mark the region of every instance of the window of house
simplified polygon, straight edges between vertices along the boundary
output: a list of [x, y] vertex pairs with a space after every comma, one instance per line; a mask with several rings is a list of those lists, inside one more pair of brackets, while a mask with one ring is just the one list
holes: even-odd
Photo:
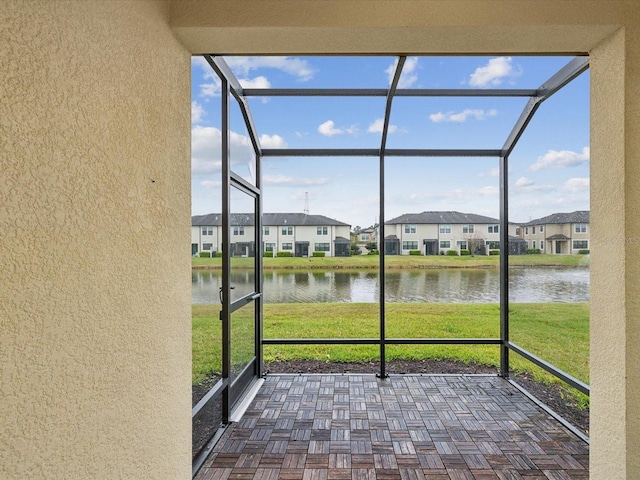
[[361, 240], [364, 241], [368, 241], [370, 237], [369, 234], [361, 234]]
[[541, 240], [540, 243], [540, 249], [543, 250], [544, 250], [544, 241]]
[[534, 225], [532, 228], [532, 234], [535, 234], [536, 232], [536, 228]]
[[443, 234], [444, 233], [451, 233], [451, 225], [450, 225], [443, 224], [439, 226], [439, 233]]
[[450, 248], [450, 241], [440, 241], [440, 248]]
[[474, 225], [472, 224], [463, 224], [463, 233], [467, 234], [471, 234], [474, 233]]
[[293, 235], [293, 227], [291, 226], [283, 226], [282, 229], [282, 235]]
[[292, 250], [292, 243], [282, 243], [282, 250]]
[[489, 225], [488, 228], [488, 233], [499, 233], [499, 225]]
[[461, 241], [457, 241], [457, 245], [460, 250], [467, 250], [468, 248], [467, 241], [463, 241], [465, 240]]
[[266, 243], [265, 246], [265, 251], [268, 252], [273, 252], [275, 247], [275, 243]]
[[487, 244], [489, 250], [499, 250], [500, 248], [500, 242], [498, 241], [488, 241]]
[[325, 226], [319, 227], [321, 226], [317, 227], [317, 235], [327, 235], [328, 233], [328, 228]]
[[544, 226], [542, 225], [540, 225], [539, 228], [540, 233], [543, 233], [544, 231]]
[[521, 234], [521, 228], [519, 227], [517, 227], [515, 232], [517, 237], [518, 236]]
[[573, 240], [573, 249], [588, 249], [588, 241], [586, 240]]
[[235, 226], [233, 229], [233, 235], [244, 235], [245, 232], [244, 227], [245, 226]]
[[535, 249], [536, 247], [536, 242], [534, 239], [532, 243], [532, 248]]
[[418, 242], [416, 241], [403, 241], [403, 250], [417, 250], [418, 248]]
[[212, 250], [212, 243], [203, 243], [203, 250], [208, 251]]
[[211, 226], [204, 226], [206, 227], [202, 227], [202, 235], [213, 235], [213, 227]]
[[587, 231], [587, 224], [585, 223], [579, 223], [574, 225], [574, 232], [577, 233], [586, 233]]
[[328, 243], [315, 243], [314, 248], [315, 251], [319, 251], [328, 252], [330, 251], [330, 244]]
[[525, 227], [525, 234], [526, 234], [530, 233], [528, 231], [528, 227]]
[[404, 226], [404, 233], [408, 234], [411, 233], [416, 233], [416, 227], [417, 226], [408, 224]]
[[264, 226], [263, 229], [263, 234], [266, 235], [270, 235], [270, 227], [268, 226]]

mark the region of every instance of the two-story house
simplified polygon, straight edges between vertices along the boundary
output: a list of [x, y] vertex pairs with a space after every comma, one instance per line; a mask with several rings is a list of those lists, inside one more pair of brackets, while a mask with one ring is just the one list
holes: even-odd
[[[350, 225], [322, 215], [310, 215], [302, 213], [263, 213], [263, 252], [271, 252], [274, 256], [279, 252], [291, 252], [293, 256], [305, 257], [312, 256], [313, 252], [324, 252], [325, 256], [350, 256]], [[192, 254], [194, 255], [201, 251], [217, 252], [222, 250], [222, 214], [214, 214], [192, 216]], [[253, 214], [231, 214], [231, 251], [233, 256], [255, 256], [255, 219]]]
[[541, 253], [552, 254], [575, 254], [585, 250], [589, 250], [589, 211], [577, 211], [569, 213], [556, 213], [524, 223], [524, 238], [528, 243], [528, 247], [532, 249], [539, 249]]
[[[418, 251], [425, 255], [436, 255], [453, 250], [458, 252], [467, 251], [471, 254], [488, 254], [492, 250], [500, 250], [500, 227], [498, 219], [475, 214], [465, 213], [454, 211], [426, 211], [421, 213], [404, 214], [385, 222], [385, 253], [391, 255], [401, 254], [406, 255], [413, 251]], [[509, 226], [510, 234], [515, 235], [516, 224]]]

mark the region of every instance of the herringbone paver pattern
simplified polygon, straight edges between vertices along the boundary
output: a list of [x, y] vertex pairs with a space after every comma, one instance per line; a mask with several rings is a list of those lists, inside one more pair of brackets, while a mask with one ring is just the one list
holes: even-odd
[[198, 480], [228, 479], [375, 479], [456, 479], [465, 480], [494, 479], [551, 479], [588, 478], [588, 446], [568, 431], [503, 379], [489, 376], [393, 376], [382, 381], [373, 375], [274, 375], [268, 377], [241, 421], [230, 426], [197, 476]]

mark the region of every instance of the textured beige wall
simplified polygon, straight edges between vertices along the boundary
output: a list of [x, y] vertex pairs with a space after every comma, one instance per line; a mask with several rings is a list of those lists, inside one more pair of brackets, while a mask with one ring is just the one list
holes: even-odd
[[190, 477], [190, 167], [189, 152], [190, 62], [188, 52], [177, 42], [168, 26], [168, 3], [145, 1], [1, 1], [0, 6], [0, 392], [0, 478], [134, 478], [173, 479]]

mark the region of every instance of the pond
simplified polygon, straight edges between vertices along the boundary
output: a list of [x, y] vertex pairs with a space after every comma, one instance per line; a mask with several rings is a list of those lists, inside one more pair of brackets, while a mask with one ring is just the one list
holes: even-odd
[[[499, 269], [410, 269], [386, 272], [385, 301], [390, 302], [495, 303], [499, 303]], [[265, 303], [290, 303], [301, 302], [312, 303], [335, 302], [377, 302], [379, 297], [378, 270], [314, 271], [266, 270], [264, 274]], [[509, 296], [511, 302], [534, 303], [559, 302], [589, 302], [589, 267], [532, 267], [522, 268], [512, 267], [509, 271]], [[192, 303], [219, 303], [219, 288], [221, 284], [221, 270], [194, 270], [192, 274]], [[233, 299], [239, 298], [251, 292], [254, 279], [253, 271], [243, 270], [232, 273]]]

